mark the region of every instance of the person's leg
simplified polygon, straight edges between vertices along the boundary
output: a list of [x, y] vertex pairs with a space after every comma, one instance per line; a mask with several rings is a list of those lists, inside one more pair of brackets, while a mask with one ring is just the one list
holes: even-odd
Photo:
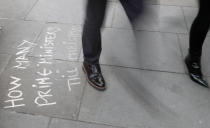
[[101, 52], [101, 35], [100, 30], [103, 23], [105, 12], [107, 1], [108, 0], [88, 0], [86, 11], [86, 17], [83, 29], [82, 41], [84, 57], [83, 69], [86, 74], [87, 79], [89, 84], [95, 88], [99, 90], [106, 90], [105, 81], [101, 72], [100, 66], [99, 64], [99, 60]]
[[127, 15], [131, 23], [134, 23], [136, 19], [140, 16], [141, 13], [143, 13], [144, 7], [143, 0], [120, 0], [121, 3], [123, 7], [124, 8]]
[[189, 73], [191, 79], [197, 83], [203, 86], [208, 87], [208, 83], [204, 80], [203, 81], [203, 77], [201, 69], [201, 63], [202, 47], [207, 34], [210, 26], [210, 13], [209, 15], [210, 9], [210, 5], [208, 1], [206, 0], [200, 0], [200, 5], [198, 14], [193, 23], [191, 27], [190, 34], [190, 41], [189, 45], [190, 45], [189, 49], [189, 53], [185, 60]]
[[101, 52], [101, 35], [100, 30], [103, 23], [105, 12], [105, 11], [107, 0], [88, 0], [86, 11], [86, 16], [83, 30], [82, 41], [84, 57], [84, 62], [90, 64], [97, 64], [99, 63], [99, 59]]
[[200, 0], [200, 5], [199, 12], [192, 25], [190, 33], [190, 47], [189, 51], [191, 55], [201, 57], [202, 51], [202, 47], [207, 34], [210, 26], [210, 5], [208, 1], [209, 0]]

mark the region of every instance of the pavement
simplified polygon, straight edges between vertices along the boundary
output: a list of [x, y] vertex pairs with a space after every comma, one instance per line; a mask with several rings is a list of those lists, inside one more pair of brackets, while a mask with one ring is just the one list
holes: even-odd
[[[103, 45], [101, 60], [102, 69], [108, 88], [105, 92], [100, 92], [89, 86], [82, 70], [81, 71], [82, 59], [81, 34], [84, 15], [85, 0], [0, 0], [0, 26], [2, 26], [2, 30], [0, 30], [0, 128], [210, 128], [210, 94], [209, 90], [198, 85], [189, 79], [183, 60], [187, 53], [188, 48], [189, 28], [197, 12], [197, 2], [193, 0], [147, 0], [148, 11], [142, 17], [133, 31], [121, 6], [117, 0], [110, 0], [102, 35]], [[209, 36], [204, 45], [202, 62], [205, 78], [210, 82], [210, 42]]]

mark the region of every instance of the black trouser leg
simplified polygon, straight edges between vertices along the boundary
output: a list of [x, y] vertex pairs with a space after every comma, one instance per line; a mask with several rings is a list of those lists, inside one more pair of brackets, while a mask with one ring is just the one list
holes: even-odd
[[83, 30], [82, 41], [84, 57], [84, 62], [90, 64], [97, 64], [99, 63], [99, 59], [101, 52], [101, 35], [100, 30], [103, 23], [105, 12], [107, 1], [108, 0], [88, 0], [87, 6], [86, 9], [86, 17]]
[[[105, 12], [107, 1], [108, 0], [88, 0], [87, 8], [86, 13], [86, 17], [84, 26], [83, 31], [83, 35], [82, 39], [84, 58], [84, 62], [90, 64], [98, 64], [101, 52], [101, 37], [100, 30], [103, 23]], [[142, 12], [143, 6], [142, 0], [120, 0], [120, 1], [123, 6], [130, 21], [133, 23], [134, 21], [139, 15]]]
[[207, 34], [210, 26], [210, 5], [208, 0], [200, 0], [200, 6], [198, 14], [193, 23], [191, 28], [190, 35], [190, 47], [189, 51], [192, 56], [201, 57], [202, 51], [202, 47]]
[[124, 8], [127, 15], [131, 23], [133, 23], [143, 11], [144, 7], [143, 9], [144, 5], [143, 7], [143, 0], [120, 0], [121, 3], [123, 7]]

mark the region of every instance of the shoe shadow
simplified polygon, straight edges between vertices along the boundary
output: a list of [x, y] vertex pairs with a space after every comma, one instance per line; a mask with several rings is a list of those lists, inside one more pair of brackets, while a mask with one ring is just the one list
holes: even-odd
[[[111, 71], [116, 78], [116, 80], [121, 81], [120, 83], [121, 85], [120, 86], [126, 90], [143, 108], [154, 121], [155, 122], [162, 125], [180, 127], [181, 121], [176, 113], [168, 106], [164, 104], [164, 99], [160, 99], [154, 95], [154, 94], [151, 89], [150, 82], [149, 81], [160, 79], [160, 78], [156, 71], [157, 75], [153, 75], [153, 78], [147, 78], [147, 75], [144, 75], [145, 72], [149, 72], [152, 73], [152, 71], [147, 71], [138, 69], [122, 68], [117, 67], [115, 68], [110, 68], [113, 70]], [[120, 65], [126, 65], [119, 59], [115, 59], [118, 57], [113, 54], [113, 55], [106, 58], [108, 62], [112, 62], [116, 63]], [[141, 42], [136, 41], [136, 51], [133, 52], [139, 54], [138, 50], [139, 44]], [[112, 86], [110, 82], [108, 85]]]

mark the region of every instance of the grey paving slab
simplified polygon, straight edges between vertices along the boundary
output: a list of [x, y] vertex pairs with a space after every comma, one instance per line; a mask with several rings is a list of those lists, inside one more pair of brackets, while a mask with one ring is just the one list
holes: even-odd
[[159, 0], [145, 0], [144, 2], [147, 4], [160, 4]]
[[35, 22], [29, 21], [11, 20], [0, 20], [3, 25], [4, 25], [3, 29], [0, 33], [0, 53], [3, 53], [14, 54], [18, 46], [21, 42], [28, 41], [33, 42], [38, 36], [41, 31], [43, 25], [44, 24]]
[[3, 26], [5, 26], [8, 20], [9, 19], [4, 18], [0, 18], [0, 23], [1, 29], [0, 33], [4, 32], [3, 31]]
[[83, 11], [83, 7], [84, 5], [83, 0], [69, 0], [71, 1], [63, 0], [53, 0], [55, 1], [47, 0], [43, 0], [39, 1], [29, 14], [30, 15], [26, 18], [32, 20], [40, 20], [44, 21], [55, 22], [62, 21], [67, 22], [71, 21], [71, 23], [81, 23], [82, 19]]
[[58, 59], [72, 61], [78, 61], [81, 49], [81, 37], [82, 29], [80, 25], [70, 25], [52, 24], [47, 24], [44, 28], [42, 32], [36, 42], [36, 46], [33, 50], [33, 52], [29, 55], [39, 57], [46, 56], [50, 54], [52, 59]]
[[[182, 61], [181, 53], [178, 42], [178, 39], [176, 35], [163, 33], [153, 32], [148, 32], [142, 31], [136, 32], [136, 37], [137, 37], [136, 41], [133, 32], [134, 31], [128, 30], [105, 29], [103, 34], [102, 51], [100, 63], [103, 64], [122, 66], [128, 67], [148, 69], [153, 70], [157, 70], [175, 72], [184, 73], [184, 65]], [[81, 61], [83, 55], [81, 55]]]
[[[197, 1], [195, 0], [183, 0], [185, 1], [181, 0], [145, 0], [143, 1], [147, 4], [162, 5], [178, 6], [184, 6], [197, 7]], [[112, 1], [119, 1], [117, 0], [109, 0]]]
[[14, 112], [4, 111], [6, 110], [0, 110], [0, 127], [3, 128], [47, 128], [48, 122], [49, 122], [49, 118], [47, 117], [31, 115], [22, 114]]
[[169, 73], [134, 70], [128, 69], [103, 67], [102, 69], [105, 78], [107, 82], [108, 89], [104, 92], [99, 92], [94, 89], [90, 86], [86, 86], [84, 97], [80, 111], [79, 120], [98, 123], [109, 124], [116, 126], [120, 126], [132, 128], [134, 127], [139, 128], [143, 127], [148, 128], [203, 128], [210, 125], [208, 120], [210, 115], [209, 107], [209, 99], [207, 98], [210, 94], [208, 89], [198, 86], [189, 79], [187, 75]]
[[[210, 59], [210, 53], [209, 48], [210, 50], [210, 43], [209, 45], [210, 39], [209, 37], [207, 37], [204, 43], [203, 49], [202, 60], [202, 68], [204, 75], [210, 76], [210, 65], [209, 67]], [[188, 54], [189, 44], [189, 36], [187, 35], [179, 35], [180, 41], [180, 45], [182, 49], [183, 55], [184, 57]], [[182, 59], [184, 60], [184, 58]]]
[[158, 0], [161, 5], [167, 5], [182, 6], [189, 6], [196, 7], [197, 5], [197, 1], [195, 0]]
[[37, 0], [20, 0], [16, 1], [10, 0], [1, 0], [0, 3], [0, 18], [20, 19], [24, 19], [24, 18], [28, 13], [33, 6]]
[[145, 0], [146, 3], [151, 4], [163, 5], [178, 6], [184, 6], [197, 7], [197, 1], [195, 0], [183, 0], [185, 1], [181, 0]]
[[106, 125], [101, 125], [90, 123], [81, 122], [77, 121], [65, 120], [57, 119], [53, 119], [49, 127], [50, 128], [120, 128], [118, 127], [114, 127]]
[[[190, 30], [190, 28], [198, 12], [198, 8], [187, 7], [183, 7], [183, 10], [185, 17], [188, 29], [189, 32]], [[208, 36], [210, 36], [210, 33], [208, 33]]]
[[107, 1], [114, 2], [118, 2], [118, 0], [109, 0]]
[[9, 61], [9, 59], [12, 57], [10, 55], [4, 54], [0, 54], [0, 74], [1, 74], [7, 65]]
[[[147, 8], [147, 10], [143, 15], [137, 22], [135, 29], [139, 30], [158, 31], [164, 32], [181, 33], [187, 33], [187, 28], [184, 20], [184, 16], [180, 7], [175, 6], [171, 6], [153, 5], [148, 5]], [[118, 4], [113, 22], [113, 27], [122, 28], [127, 28], [127, 29], [131, 28], [131, 26], [125, 13], [121, 5], [119, 4]]]
[[81, 64], [77, 63], [52, 60], [45, 58], [38, 58], [24, 57], [25, 61], [19, 59], [24, 56], [22, 54], [11, 59], [10, 63], [0, 77], [0, 84], [1, 82], [0, 91], [0, 107], [8, 110], [26, 113], [44, 115], [52, 117], [56, 117], [68, 119], [76, 119], [79, 111], [80, 102], [83, 92], [83, 88], [86, 81], [81, 70]]
[[114, 14], [116, 10], [117, 2], [113, 0], [112, 2], [108, 2], [108, 5], [106, 10], [105, 17], [103, 25], [103, 27], [112, 27], [114, 16]]
[[[27, 18], [29, 20], [34, 20], [50, 22], [71, 23], [74, 24], [82, 24], [84, 20], [85, 11], [86, 1], [82, 0], [53, 0], [55, 1], [47, 0], [40, 0], [29, 14]], [[110, 4], [110, 9], [108, 9], [107, 19], [105, 23], [105, 26], [111, 26], [115, 2], [109, 2]]]

